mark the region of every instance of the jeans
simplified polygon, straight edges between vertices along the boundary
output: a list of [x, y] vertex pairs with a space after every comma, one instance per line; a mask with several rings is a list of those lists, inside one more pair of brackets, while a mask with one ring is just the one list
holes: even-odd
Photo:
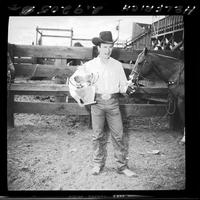
[[104, 128], [105, 120], [107, 120], [107, 123], [110, 130], [112, 143], [113, 144], [114, 152], [114, 156], [116, 161], [117, 169], [120, 170], [127, 168], [127, 160], [128, 148], [128, 144], [126, 136], [123, 131], [123, 126], [121, 114], [119, 107], [119, 103], [118, 98], [114, 97], [108, 100], [104, 100], [99, 97], [95, 99], [97, 103], [92, 105], [91, 108], [92, 122], [93, 134], [92, 138], [93, 146], [93, 164], [102, 167], [106, 164], [105, 163], [107, 155], [107, 149], [106, 149], [109, 137], [108, 132], [104, 132]]

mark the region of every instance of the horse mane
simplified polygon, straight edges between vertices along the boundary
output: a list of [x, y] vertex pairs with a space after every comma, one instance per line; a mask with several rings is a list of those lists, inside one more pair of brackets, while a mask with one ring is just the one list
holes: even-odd
[[161, 54], [155, 53], [150, 53], [153, 54], [159, 57], [173, 59], [171, 60], [179, 61], [179, 59], [174, 57]]
[[[164, 80], [167, 79], [167, 80], [169, 79], [168, 75], [173, 76], [171, 77], [176, 76], [177, 73], [183, 69], [184, 71], [184, 62], [181, 60], [174, 57], [173, 57], [166, 55], [155, 53], [150, 52], [147, 54], [147, 58], [149, 56], [150, 59], [154, 64], [157, 63], [156, 66], [158, 67], [154, 68], [155, 75], [156, 74], [160, 79]], [[160, 75], [164, 73], [165, 74], [166, 74], [166, 77], [164, 77], [165, 75]], [[161, 68], [159, 67], [160, 65], [161, 67]]]

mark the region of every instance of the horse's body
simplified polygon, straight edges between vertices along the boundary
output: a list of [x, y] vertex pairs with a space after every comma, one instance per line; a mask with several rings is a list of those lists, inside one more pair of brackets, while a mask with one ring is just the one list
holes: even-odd
[[[147, 49], [146, 48], [139, 54], [133, 69], [129, 77], [133, 80], [138, 80], [145, 77], [146, 78], [153, 73], [154, 73], [162, 80], [166, 83], [169, 89], [169, 90], [175, 99], [176, 103], [176, 107], [179, 113], [179, 115], [183, 125], [185, 124], [185, 100], [184, 79], [184, 64], [182, 60], [179, 60], [175, 58], [163, 55], [157, 54], [149, 53]], [[184, 135], [185, 137], [185, 132]]]

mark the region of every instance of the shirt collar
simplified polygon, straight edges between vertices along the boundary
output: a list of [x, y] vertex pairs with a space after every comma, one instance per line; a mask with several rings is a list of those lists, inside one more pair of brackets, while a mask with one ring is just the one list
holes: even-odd
[[[97, 56], [97, 59], [100, 64], [102, 64], [102, 63], [99, 56]], [[108, 63], [106, 64], [109, 64], [111, 60], [111, 56], [108, 60]]]

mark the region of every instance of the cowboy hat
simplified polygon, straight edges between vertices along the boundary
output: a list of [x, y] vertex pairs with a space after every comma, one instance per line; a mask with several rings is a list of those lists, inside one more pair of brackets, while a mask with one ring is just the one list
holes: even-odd
[[113, 41], [112, 37], [112, 33], [109, 31], [102, 31], [101, 33], [100, 31], [99, 37], [95, 37], [92, 39], [92, 43], [97, 46], [98, 45], [101, 43], [113, 44], [117, 41], [118, 37], [117, 39]]

